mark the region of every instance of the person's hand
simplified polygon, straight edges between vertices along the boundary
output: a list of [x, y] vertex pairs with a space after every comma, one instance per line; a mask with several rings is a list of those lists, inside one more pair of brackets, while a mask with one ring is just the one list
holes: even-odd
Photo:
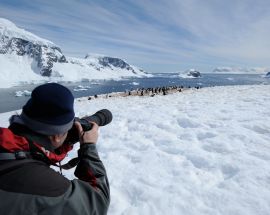
[[93, 122], [89, 122], [93, 124], [93, 126], [91, 130], [87, 131], [83, 131], [81, 124], [79, 122], [75, 122], [75, 125], [78, 131], [80, 142], [80, 144], [92, 144], [90, 143], [95, 144], [97, 142], [98, 136], [98, 130], [99, 126], [95, 123]]

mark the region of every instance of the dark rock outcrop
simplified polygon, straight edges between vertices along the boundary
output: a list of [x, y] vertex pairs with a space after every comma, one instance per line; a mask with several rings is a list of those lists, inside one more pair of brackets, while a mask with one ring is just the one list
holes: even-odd
[[199, 71], [195, 70], [192, 70], [188, 71], [187, 75], [191, 77], [195, 77], [196, 78], [201, 77], [201, 73]]
[[102, 65], [104, 67], [110, 67], [112, 70], [112, 66], [117, 68], [126, 69], [132, 72], [132, 73], [137, 74], [133, 68], [127, 63], [121, 59], [117, 58], [109, 57], [99, 57], [98, 60], [100, 65]]
[[40, 43], [37, 43], [33, 42], [23, 39], [14, 37], [10, 38], [4, 35], [0, 38], [0, 54], [9, 54], [14, 53], [20, 56], [28, 55], [30, 57], [36, 60], [37, 64], [40, 69], [40, 74], [43, 76], [51, 76], [52, 71], [53, 63], [58, 62], [62, 63], [66, 63], [67, 61], [60, 48], [56, 46], [51, 46]]

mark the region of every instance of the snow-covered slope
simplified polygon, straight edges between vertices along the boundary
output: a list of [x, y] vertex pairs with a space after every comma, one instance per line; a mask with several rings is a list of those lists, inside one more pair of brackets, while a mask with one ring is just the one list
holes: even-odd
[[[0, 53], [2, 59], [8, 58], [13, 60], [8, 62], [21, 63], [24, 61], [26, 65], [29, 65], [29, 61], [32, 62], [30, 65], [33, 71], [37, 74], [44, 76], [51, 76], [51, 73], [54, 62], [64, 63], [67, 62], [64, 55], [62, 53], [60, 48], [55, 45], [51, 42], [40, 38], [31, 33], [17, 27], [11, 22], [7, 20], [0, 18]], [[5, 64], [1, 64], [1, 67], [5, 69], [10, 69]], [[35, 70], [31, 64], [35, 64]]]
[[146, 77], [151, 75], [146, 73], [142, 70], [134, 66], [131, 66], [121, 59], [117, 58], [110, 57], [98, 55], [88, 55], [84, 59], [80, 58], [75, 58], [67, 57], [68, 63], [64, 64], [60, 63], [55, 63], [53, 69], [52, 73], [56, 78], [57, 76], [67, 81], [81, 80], [102, 79], [112, 79], [116, 80], [125, 77]]
[[[76, 115], [81, 117], [92, 114], [101, 109], [106, 108], [112, 111], [114, 118], [110, 124], [100, 128], [99, 140], [97, 144], [100, 156], [107, 170], [111, 189], [111, 202], [108, 215], [180, 215], [268, 215], [270, 210], [270, 128], [270, 99], [269, 95], [270, 85], [252, 86], [240, 86], [205, 88], [198, 90], [189, 90], [171, 95], [150, 97], [128, 97], [104, 99], [92, 99], [90, 103], [86, 98], [81, 98], [75, 102]], [[7, 126], [9, 117], [12, 113], [0, 114], [0, 126]], [[74, 178], [73, 170], [63, 172], [67, 177]], [[74, 150], [69, 154], [68, 158], [76, 157], [78, 151]]]
[[89, 55], [84, 59], [78, 59], [66, 57], [62, 52], [60, 48], [50, 41], [43, 39], [31, 33], [19, 28], [14, 24], [6, 19], [0, 18], [0, 60], [1, 66], [0, 77], [0, 87], [9, 87], [20, 83], [38, 81], [44, 80], [79, 81], [83, 79], [119, 79], [123, 77], [127, 77], [134, 76], [139, 77], [148, 75], [144, 71], [130, 65], [124, 61], [118, 58], [94, 55]]
[[0, 33], [1, 37], [12, 38], [19, 38], [23, 40], [26, 40], [33, 43], [43, 45], [50, 46], [54, 46], [54, 44], [50, 41], [43, 39], [29, 32], [24, 30], [25, 29], [18, 28], [15, 24], [8, 20], [3, 18], [0, 18]]
[[255, 68], [250, 68], [234, 67], [217, 67], [212, 71], [213, 73], [230, 74], [266, 74], [269, 70], [270, 72], [270, 68], [259, 67]]

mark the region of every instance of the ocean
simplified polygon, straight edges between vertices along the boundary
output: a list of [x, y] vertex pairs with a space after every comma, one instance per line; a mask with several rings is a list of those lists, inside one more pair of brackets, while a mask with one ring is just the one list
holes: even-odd
[[[120, 92], [138, 89], [139, 88], [147, 88], [169, 86], [198, 87], [226, 86], [229, 85], [245, 85], [270, 84], [270, 78], [266, 78], [262, 75], [252, 74], [204, 74], [199, 78], [182, 78], [176, 73], [156, 73], [153, 77], [147, 78], [132, 78], [124, 79], [119, 81], [111, 80], [93, 81], [68, 83], [64, 82], [59, 82], [67, 87], [71, 90], [73, 94], [76, 98], [88, 96], [92, 96], [100, 94], [105, 94], [115, 92]], [[26, 90], [31, 92], [37, 85], [23, 85], [4, 89], [0, 89], [0, 96], [1, 102], [0, 109], [0, 113], [16, 110], [20, 109], [25, 102], [29, 99], [29, 95], [27, 96], [16, 96], [16, 92]]]

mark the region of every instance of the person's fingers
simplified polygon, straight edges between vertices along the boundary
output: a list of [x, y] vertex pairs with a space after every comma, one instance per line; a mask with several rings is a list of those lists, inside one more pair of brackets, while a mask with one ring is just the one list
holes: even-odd
[[99, 126], [95, 123], [93, 122], [89, 122], [91, 125], [92, 126], [91, 130], [85, 131], [83, 136], [82, 141], [84, 143], [96, 143], [98, 138], [98, 130]]
[[74, 122], [76, 129], [77, 127], [78, 132], [81, 132], [83, 130], [81, 124], [77, 121]]
[[93, 124], [91, 125], [93, 125], [91, 130], [99, 131], [98, 130], [99, 126], [94, 122], [89, 122]]
[[75, 124], [75, 126], [77, 129], [79, 136], [82, 137], [84, 133], [83, 129], [80, 123], [76, 121], [74, 124]]

